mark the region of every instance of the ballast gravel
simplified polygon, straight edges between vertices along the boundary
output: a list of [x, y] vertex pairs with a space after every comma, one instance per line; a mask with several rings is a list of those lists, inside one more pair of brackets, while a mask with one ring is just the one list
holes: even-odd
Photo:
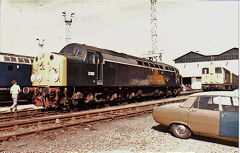
[[112, 152], [117, 153], [154, 153], [158, 152], [163, 153], [169, 152], [170, 153], [176, 152], [205, 153], [237, 153], [239, 150], [237, 144], [215, 139], [210, 139], [205, 137], [195, 136], [189, 139], [180, 139], [171, 135], [166, 127], [160, 125], [154, 121], [151, 114], [146, 114], [140, 116], [100, 123], [93, 125], [74, 127], [67, 129], [63, 129], [42, 134], [27, 136], [21, 138], [17, 141], [8, 141], [0, 142], [0, 152], [14, 152], [25, 153], [32, 152], [36, 153], [49, 152], [58, 152], [56, 153], [67, 152], [93, 152], [108, 153]]

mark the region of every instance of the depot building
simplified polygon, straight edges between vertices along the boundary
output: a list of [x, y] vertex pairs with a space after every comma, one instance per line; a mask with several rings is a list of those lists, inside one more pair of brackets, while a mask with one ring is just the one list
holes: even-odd
[[207, 65], [209, 65], [212, 61], [212, 63], [223, 67], [231, 72], [237, 74], [235, 75], [239, 75], [239, 49], [237, 48], [233, 48], [219, 54], [217, 55], [205, 55], [201, 54], [198, 52], [191, 51], [179, 57], [174, 60], [175, 64], [183, 78], [183, 84], [189, 86], [193, 89], [201, 89], [201, 78], [202, 68]]

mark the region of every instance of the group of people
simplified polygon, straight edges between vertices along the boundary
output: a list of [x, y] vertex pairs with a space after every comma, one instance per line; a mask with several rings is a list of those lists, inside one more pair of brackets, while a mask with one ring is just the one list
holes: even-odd
[[184, 92], [188, 90], [191, 90], [191, 85], [189, 84], [184, 84], [186, 85], [182, 84], [183, 93]]

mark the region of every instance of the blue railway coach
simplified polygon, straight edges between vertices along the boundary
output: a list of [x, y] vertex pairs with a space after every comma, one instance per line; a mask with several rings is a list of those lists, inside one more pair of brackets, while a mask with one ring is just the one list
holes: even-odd
[[0, 73], [1, 71], [0, 80], [0, 100], [10, 99], [9, 89], [11, 86], [11, 82], [12, 80], [16, 80], [18, 84], [19, 86], [20, 84], [21, 89], [26, 86], [31, 86], [31, 80], [30, 80], [32, 68], [33, 59], [35, 59], [33, 57], [20, 55], [13, 54], [3, 53], [0, 52]]

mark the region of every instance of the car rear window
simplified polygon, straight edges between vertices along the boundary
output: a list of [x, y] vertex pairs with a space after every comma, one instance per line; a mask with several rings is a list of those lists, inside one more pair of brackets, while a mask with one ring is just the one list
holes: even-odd
[[222, 111], [233, 112], [239, 112], [238, 103], [238, 98], [224, 97], [219, 97], [221, 103], [222, 109]]

